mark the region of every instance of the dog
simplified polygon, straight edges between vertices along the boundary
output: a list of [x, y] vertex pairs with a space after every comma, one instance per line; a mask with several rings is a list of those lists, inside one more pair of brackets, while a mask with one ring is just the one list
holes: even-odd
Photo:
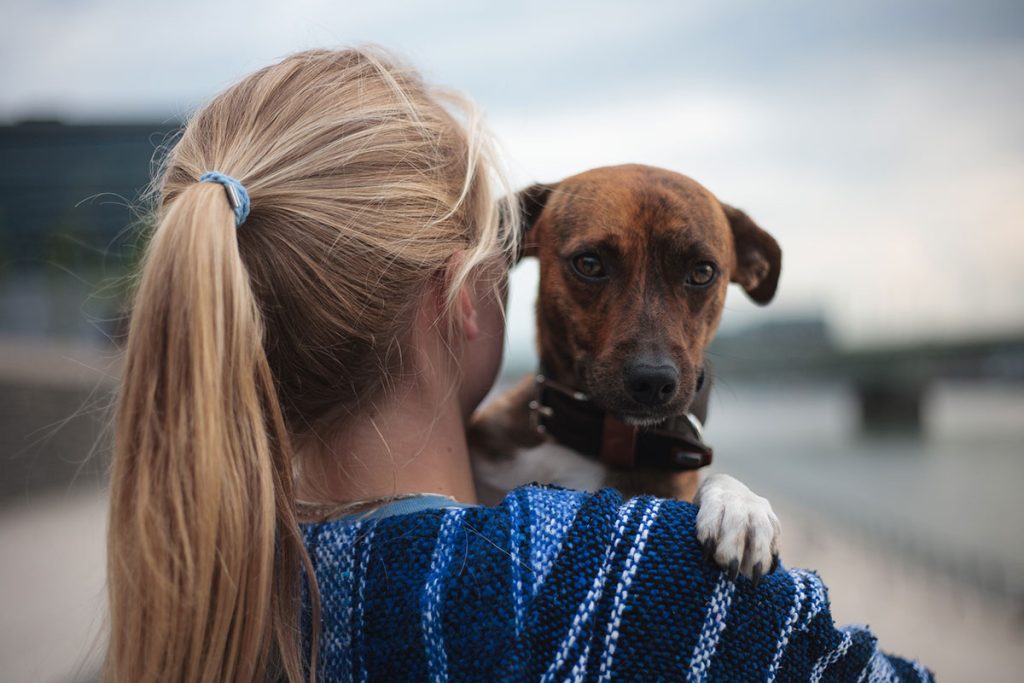
[[781, 268], [781, 251], [776, 241], [742, 211], [720, 201], [696, 181], [677, 173], [640, 164], [592, 169], [556, 183], [532, 185], [519, 193], [523, 234], [520, 258], [539, 258], [540, 278], [536, 316], [541, 373], [524, 379], [476, 413], [469, 431], [475, 477], [483, 500], [492, 499], [516, 486], [537, 481], [590, 490], [611, 486], [630, 496], [646, 493], [698, 503], [697, 531], [708, 555], [734, 578], [740, 573], [756, 581], [775, 564], [781, 528], [769, 502], [726, 474], [713, 474], [699, 484], [697, 468], [710, 463], [711, 451], [701, 439], [711, 378], [704, 357], [721, 318], [729, 282], [738, 283], [755, 303], [766, 305], [775, 295]]

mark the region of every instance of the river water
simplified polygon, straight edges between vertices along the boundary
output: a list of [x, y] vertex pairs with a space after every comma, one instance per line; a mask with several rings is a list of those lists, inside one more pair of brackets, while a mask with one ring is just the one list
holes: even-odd
[[869, 437], [860, 433], [855, 395], [844, 385], [762, 385], [734, 384], [718, 379], [705, 435], [716, 451], [714, 468], [734, 475], [765, 496], [779, 496], [837, 524], [853, 528], [885, 544], [886, 548], [1024, 605], [1024, 386], [969, 383], [939, 384], [925, 397], [923, 434], [919, 437]]

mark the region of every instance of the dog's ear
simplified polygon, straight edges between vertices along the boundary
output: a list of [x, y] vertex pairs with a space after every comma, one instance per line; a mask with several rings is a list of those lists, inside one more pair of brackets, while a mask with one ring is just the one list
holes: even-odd
[[519, 258], [536, 256], [537, 248], [536, 234], [533, 228], [542, 213], [553, 190], [557, 187], [557, 183], [552, 184], [533, 184], [518, 192], [516, 197], [519, 203], [520, 215], [520, 247]]
[[777, 242], [742, 211], [723, 203], [721, 205], [730, 224], [734, 239], [736, 263], [732, 273], [732, 281], [741, 285], [752, 300], [761, 305], [769, 303], [775, 294], [781, 269], [781, 250]]

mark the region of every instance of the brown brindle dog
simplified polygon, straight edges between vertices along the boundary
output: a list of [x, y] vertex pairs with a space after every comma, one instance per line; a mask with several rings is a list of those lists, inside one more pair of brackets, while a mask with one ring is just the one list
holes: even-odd
[[[524, 224], [522, 256], [540, 260], [540, 282], [537, 309], [539, 356], [545, 381], [608, 415], [603, 428], [606, 440], [619, 433], [674, 430], [689, 411], [704, 377], [704, 353], [719, 324], [729, 282], [739, 283], [756, 303], [766, 304], [773, 298], [781, 269], [781, 251], [775, 240], [739, 210], [718, 201], [708, 190], [684, 175], [640, 164], [593, 169], [554, 184], [530, 186], [520, 194]], [[536, 480], [587, 489], [613, 485], [627, 495], [646, 493], [702, 502], [702, 540], [717, 546], [719, 563], [749, 575], [760, 575], [767, 551], [775, 551], [779, 526], [766, 502], [726, 475], [710, 476], [698, 492], [698, 472], [646, 467], [612, 468], [556, 444], [537, 429], [535, 378], [528, 377], [484, 408], [475, 418], [470, 437], [482, 497]]]

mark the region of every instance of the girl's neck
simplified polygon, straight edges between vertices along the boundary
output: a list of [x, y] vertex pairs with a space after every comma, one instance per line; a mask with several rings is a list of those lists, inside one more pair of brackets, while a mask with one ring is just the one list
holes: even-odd
[[299, 463], [296, 497], [304, 501], [332, 503], [344, 503], [412, 493], [430, 492], [452, 497], [461, 502], [473, 504], [477, 503], [465, 434], [465, 418], [457, 397], [452, 391], [434, 391], [428, 386], [405, 390], [385, 403], [379, 404], [328, 439], [305, 444], [297, 455]]

